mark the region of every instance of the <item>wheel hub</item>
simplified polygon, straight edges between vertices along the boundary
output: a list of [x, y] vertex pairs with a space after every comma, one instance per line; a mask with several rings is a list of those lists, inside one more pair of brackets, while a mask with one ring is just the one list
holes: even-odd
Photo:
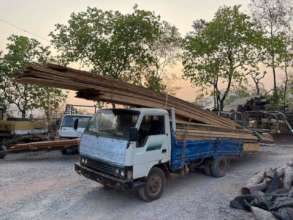
[[149, 187], [149, 191], [151, 194], [155, 194], [159, 193], [161, 186], [162, 182], [161, 184], [161, 181], [160, 177], [156, 176], [154, 176], [150, 178], [148, 186], [149, 186], [148, 189]]

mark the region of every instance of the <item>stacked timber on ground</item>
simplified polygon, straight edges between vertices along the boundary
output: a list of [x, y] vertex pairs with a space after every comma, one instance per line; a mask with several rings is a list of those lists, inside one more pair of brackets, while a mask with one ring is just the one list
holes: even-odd
[[[53, 64], [40, 65], [36, 64], [31, 64], [26, 67], [23, 72], [18, 74], [18, 81], [22, 83], [36, 84], [45, 86], [49, 86], [77, 91], [77, 97], [93, 100], [138, 107], [167, 108], [165, 109], [176, 108], [176, 120], [184, 121], [183, 126], [177, 128], [177, 137], [184, 138], [202, 139], [211, 138], [232, 138], [252, 141], [256, 140], [255, 136], [247, 130], [241, 129], [239, 125], [231, 120], [219, 116], [212, 112], [206, 111], [195, 105], [167, 94], [157, 93], [149, 89], [129, 84], [121, 81], [103, 77], [93, 73], [87, 72]], [[187, 123], [193, 123], [197, 125], [192, 128]]]
[[22, 143], [3, 146], [4, 145], [0, 146], [0, 159], [4, 158], [6, 155], [10, 154], [27, 152], [44, 151], [48, 151], [59, 150], [63, 151], [64, 150], [77, 148], [80, 142], [79, 138], [75, 138], [77, 139], [58, 139], [45, 141], [41, 141], [26, 143]]

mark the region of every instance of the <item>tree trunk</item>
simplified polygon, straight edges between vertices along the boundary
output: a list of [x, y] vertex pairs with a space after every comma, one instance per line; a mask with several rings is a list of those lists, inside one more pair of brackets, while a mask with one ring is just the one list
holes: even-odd
[[277, 84], [275, 65], [275, 53], [273, 43], [273, 36], [274, 38], [273, 29], [273, 25], [271, 22], [270, 27], [270, 34], [271, 46], [270, 44], [271, 49], [270, 54], [271, 56], [271, 60], [272, 64], [271, 62], [273, 77], [273, 86], [274, 84], [273, 93], [273, 99], [275, 103], [276, 104], [278, 100], [276, 99], [278, 99], [277, 90]]
[[219, 106], [219, 111], [223, 111], [224, 107], [224, 102], [225, 100], [224, 99], [220, 99]]
[[287, 94], [288, 80], [289, 82], [288, 75], [287, 66], [288, 64], [286, 59], [285, 64], [285, 83], [284, 87], [283, 102], [283, 108], [284, 112], [285, 112], [287, 101], [286, 103]]
[[277, 87], [276, 78], [275, 63], [275, 55], [273, 51], [272, 56], [272, 67], [273, 77], [274, 89], [273, 96], [275, 100], [276, 102], [277, 100]]
[[259, 82], [257, 82], [255, 83], [256, 87], [256, 95], [259, 96], [260, 94]]
[[214, 110], [218, 110], [217, 96], [216, 87], [214, 84], [214, 88], [212, 89], [214, 89], [213, 93], [214, 103]]
[[25, 119], [26, 117], [26, 110], [24, 109], [22, 110], [21, 111], [22, 119]]

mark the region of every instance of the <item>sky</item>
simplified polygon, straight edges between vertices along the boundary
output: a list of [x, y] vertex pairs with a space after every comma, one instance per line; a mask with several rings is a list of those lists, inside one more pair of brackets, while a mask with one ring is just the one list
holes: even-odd
[[[242, 9], [246, 12], [250, 0], [173, 0], [0, 0], [0, 51], [5, 50], [8, 36], [12, 34], [20, 34], [35, 38], [45, 45], [49, 45], [50, 38], [47, 35], [54, 30], [55, 23], [66, 23], [71, 13], [74, 12], [84, 11], [88, 6], [95, 7], [105, 10], [118, 10], [125, 13], [130, 12], [136, 3], [142, 9], [154, 11], [156, 14], [161, 15], [162, 19], [167, 21], [177, 27], [183, 36], [191, 30], [192, 21], [200, 19], [210, 20], [218, 8], [224, 5], [228, 6], [238, 4], [242, 5]], [[198, 90], [192, 87], [187, 81], [181, 80], [176, 80], [173, 85], [180, 88], [175, 96], [191, 101], [195, 99]], [[76, 104], [84, 101], [73, 98], [74, 94], [70, 92], [68, 101], [69, 103]], [[180, 74], [182, 68], [179, 66], [172, 69], [171, 73]]]

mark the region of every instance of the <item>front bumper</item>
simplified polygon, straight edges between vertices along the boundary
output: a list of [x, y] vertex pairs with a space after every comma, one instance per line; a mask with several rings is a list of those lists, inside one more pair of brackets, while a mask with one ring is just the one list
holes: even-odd
[[82, 175], [87, 178], [100, 183], [103, 184], [107, 184], [109, 183], [116, 186], [117, 188], [126, 189], [135, 189], [143, 185], [144, 183], [144, 181], [140, 180], [132, 181], [134, 180], [124, 179], [123, 179], [106, 174], [92, 169], [86, 167], [79, 164], [75, 163], [74, 168], [76, 172], [80, 175]]
[[107, 181], [112, 181], [120, 183], [124, 183], [122, 184], [129, 182], [129, 180], [123, 179], [106, 174], [92, 169], [86, 167], [76, 163], [75, 166], [75, 171], [79, 174], [85, 176], [85, 177], [98, 182], [103, 183]]

